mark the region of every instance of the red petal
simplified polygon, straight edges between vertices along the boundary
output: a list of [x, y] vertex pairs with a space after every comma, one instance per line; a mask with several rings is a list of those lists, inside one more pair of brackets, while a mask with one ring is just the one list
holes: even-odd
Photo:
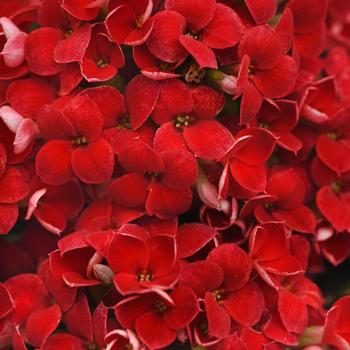
[[57, 44], [54, 51], [54, 58], [56, 62], [61, 63], [80, 62], [82, 59], [89, 44], [91, 36], [91, 25], [87, 24], [73, 31], [73, 33], [66, 39]]
[[0, 309], [0, 318], [6, 317], [5, 316], [9, 313], [10, 313], [13, 307], [13, 302], [8, 290], [7, 289], [5, 285], [1, 284], [0, 285], [0, 296], [1, 300]]
[[[97, 1], [93, 0], [87, 1], [75, 0], [63, 0], [62, 3], [62, 8], [74, 17], [81, 20], [86, 21], [92, 20], [96, 18], [101, 9], [102, 6], [90, 6], [92, 2], [92, 4]], [[103, 4], [104, 2], [105, 1], [103, 1], [99, 3]]]
[[181, 132], [176, 128], [172, 122], [170, 122], [162, 125], [158, 128], [153, 142], [154, 149], [159, 152], [169, 149], [187, 150], [187, 147]]
[[228, 336], [231, 330], [231, 320], [230, 316], [224, 307], [218, 304], [213, 296], [212, 292], [207, 292], [205, 295], [205, 309], [208, 322], [208, 333], [209, 335], [220, 339]]
[[102, 348], [105, 344], [105, 337], [107, 333], [107, 319], [109, 308], [104, 305], [105, 304], [101, 303], [95, 308], [95, 310], [92, 317], [93, 322], [94, 338], [97, 345]]
[[283, 324], [276, 310], [270, 317], [263, 327], [262, 328], [263, 331], [265, 335], [271, 339], [276, 340], [276, 341], [286, 345], [297, 345], [299, 336], [295, 334], [288, 332], [283, 325]]
[[276, 274], [285, 275], [294, 274], [302, 272], [302, 268], [301, 268], [300, 264], [296, 258], [290, 255], [283, 255], [283, 256], [278, 258], [278, 259], [262, 263], [259, 264], [268, 272]]
[[68, 139], [76, 136], [76, 132], [73, 125], [67, 117], [58, 109], [50, 105], [46, 105], [42, 107], [37, 115], [37, 124], [39, 128], [41, 136], [47, 140], [60, 139]]
[[44, 283], [37, 275], [29, 274], [19, 274], [9, 279], [4, 283], [7, 288], [15, 306], [11, 313], [11, 321], [15, 324], [22, 324], [34, 310], [39, 310], [50, 305], [48, 292]]
[[267, 188], [267, 192], [277, 198], [277, 202], [279, 207], [285, 209], [291, 209], [296, 207], [303, 203], [305, 195], [305, 187], [304, 183], [293, 169], [289, 169], [287, 170], [278, 172], [271, 176], [268, 181]]
[[215, 120], [201, 120], [190, 126], [185, 128], [183, 132], [184, 138], [189, 149], [198, 157], [208, 160], [212, 160], [220, 158], [225, 154], [232, 145], [233, 141], [233, 138], [230, 132], [221, 124]]
[[59, 92], [61, 96], [64, 95], [68, 95], [80, 82], [83, 78], [81, 74], [81, 72], [80, 67], [78, 63], [69, 63], [64, 66], [59, 76], [60, 84], [60, 90]]
[[184, 224], [178, 228], [178, 232], [176, 237], [177, 245], [177, 252], [178, 258], [186, 258], [191, 256], [202, 248], [216, 236], [216, 231], [207, 225], [201, 224], [191, 223], [193, 224]]
[[[149, 312], [144, 314], [137, 319], [136, 324], [136, 331], [138, 335], [142, 341], [146, 346], [150, 348], [155, 349], [163, 348], [173, 343], [177, 336], [177, 332], [168, 328], [161, 317], [153, 312]], [[156, 328], [157, 332], [153, 332]]]
[[197, 176], [197, 163], [194, 156], [190, 153], [186, 151], [176, 150], [169, 149], [169, 150], [161, 152], [161, 156], [163, 160], [164, 164], [164, 172], [162, 175], [162, 182], [169, 187], [173, 189], [178, 190], [185, 189], [192, 186], [196, 180]]
[[287, 226], [292, 229], [304, 233], [314, 233], [316, 226], [316, 218], [312, 210], [308, 207], [304, 205], [301, 205], [297, 207], [292, 209], [287, 209], [283, 210], [283, 209], [276, 210], [272, 213], [276, 220], [280, 221], [284, 221]]
[[161, 219], [168, 219], [185, 212], [191, 206], [192, 200], [192, 193], [191, 189], [179, 190], [173, 190], [159, 183], [153, 182], [150, 186], [150, 192], [146, 202], [146, 208], [148, 215], [155, 215]]
[[191, 92], [193, 101], [193, 107], [191, 115], [195, 118], [200, 120], [211, 119], [215, 118], [225, 106], [225, 98], [223, 94], [209, 87], [204, 85], [200, 85], [191, 88]]
[[250, 13], [254, 19], [257, 24], [262, 24], [266, 23], [269, 19], [275, 15], [277, 9], [277, 5], [275, 1], [276, 0], [246, 0], [246, 4], [248, 8]]
[[34, 214], [36, 218], [45, 229], [54, 234], [60, 235], [66, 228], [67, 220], [60, 211], [50, 206], [40, 202], [40, 207], [35, 210]]
[[278, 306], [278, 310], [283, 324], [288, 331], [291, 332], [299, 333], [299, 334], [303, 333], [308, 324], [308, 312], [307, 307], [303, 300], [290, 292], [282, 289], [279, 293]]
[[36, 347], [40, 347], [45, 340], [50, 334], [54, 332], [61, 320], [61, 313], [60, 309], [57, 305], [53, 305], [46, 309], [34, 311], [28, 318], [25, 327], [25, 331], [26, 337], [28, 341], [31, 345]]
[[320, 135], [317, 142], [316, 147], [317, 154], [320, 159], [330, 168], [336, 172], [341, 173], [345, 172], [350, 169], [350, 150], [344, 145], [340, 142], [336, 140], [331, 139], [328, 135]]
[[121, 117], [126, 115], [126, 109], [124, 95], [120, 91], [115, 88], [111, 86], [105, 85], [89, 88], [83, 91], [84, 92], [80, 95], [87, 94], [90, 99], [97, 105], [99, 109], [102, 114], [104, 121], [104, 128], [115, 127], [117, 120]]
[[154, 24], [153, 29], [146, 43], [151, 53], [159, 59], [169, 63], [173, 63], [181, 60], [186, 57], [186, 52], [180, 43], [178, 39], [181, 34], [184, 33], [186, 26], [186, 21], [184, 17], [177, 12], [165, 10], [160, 12], [153, 16]]
[[248, 165], [236, 159], [232, 159], [230, 162], [230, 170], [233, 177], [241, 186], [248, 190], [257, 192], [261, 192], [265, 191], [266, 187], [266, 171], [264, 165], [256, 165], [254, 166]]
[[126, 174], [114, 180], [109, 187], [109, 194], [111, 195], [114, 202], [119, 205], [131, 208], [143, 208], [148, 194], [148, 186], [149, 182], [143, 174]]
[[35, 78], [29, 78], [27, 79], [17, 80], [12, 82], [7, 89], [6, 94], [6, 99], [15, 110], [23, 116], [32, 117], [36, 115], [42, 106], [52, 103], [56, 97], [56, 92], [52, 85], [41, 79]]
[[247, 124], [256, 116], [260, 109], [263, 101], [261, 94], [253, 84], [249, 83], [244, 89], [240, 109], [240, 122], [243, 124]]
[[241, 288], [246, 284], [249, 279], [252, 267], [252, 262], [248, 254], [240, 248], [235, 244], [223, 244], [218, 247], [212, 250], [209, 254], [207, 259], [212, 262], [217, 263], [221, 267], [224, 272], [224, 281], [222, 286], [225, 290], [229, 291], [233, 291], [237, 290]]
[[85, 294], [82, 292], [78, 294], [77, 298], [72, 307], [68, 311], [65, 315], [65, 324], [69, 332], [92, 343], [93, 341], [93, 336], [92, 319], [87, 298]]
[[175, 263], [176, 257], [176, 249], [175, 242], [174, 238], [167, 236], [156, 235], [158, 236], [152, 236], [147, 242], [150, 248], [150, 258], [149, 267], [150, 269], [156, 277], [168, 274], [173, 268]]
[[177, 287], [170, 295], [174, 302], [174, 307], [164, 314], [164, 320], [170, 329], [181, 329], [186, 327], [193, 320], [200, 310], [197, 298], [191, 288], [185, 287]]
[[339, 231], [348, 230], [350, 227], [350, 212], [348, 208], [342, 201], [340, 197], [335, 194], [332, 190], [330, 186], [324, 186], [319, 190], [317, 194], [316, 201], [318, 207], [321, 212], [332, 225]]
[[123, 148], [119, 154], [118, 157], [120, 163], [125, 170], [132, 172], [162, 172], [164, 169], [164, 163], [160, 155], [155, 151], [147, 144], [137, 139], [135, 139], [128, 142]]
[[272, 28], [267, 25], [261, 25], [259, 26], [253, 27], [246, 31], [244, 36], [240, 43], [238, 52], [241, 59], [244, 55], [248, 55], [250, 57], [252, 66], [258, 69], [270, 69], [276, 66], [280, 60], [283, 54], [283, 47], [280, 39], [278, 35]]
[[75, 97], [67, 104], [65, 106], [63, 110], [64, 115], [66, 116], [75, 128], [78, 136], [82, 136], [86, 137], [89, 141], [93, 141], [101, 134], [103, 126], [103, 117], [97, 105], [89, 98], [87, 94], [82, 94]]
[[292, 92], [296, 81], [297, 73], [297, 67], [294, 59], [289, 56], [283, 56], [276, 65], [272, 68], [268, 70], [260, 70], [255, 73], [253, 79], [254, 83], [262, 94], [264, 96], [268, 98], [280, 98], [285, 96]]
[[85, 147], [80, 147], [74, 150], [72, 154], [72, 159], [71, 159], [73, 171], [79, 179], [87, 183], [100, 183], [108, 180], [111, 178], [114, 168], [114, 153], [112, 148], [108, 142], [101, 138], [100, 138]]
[[231, 47], [235, 45], [240, 41], [242, 34], [242, 24], [239, 17], [235, 11], [229, 7], [219, 3], [216, 6], [215, 13], [213, 19], [209, 24], [204, 30], [202, 34], [202, 42], [210, 47], [214, 49], [222, 49]]
[[191, 263], [184, 266], [182, 268], [179, 280], [179, 285], [185, 285], [191, 287], [198, 297], [203, 298], [207, 291], [212, 291], [219, 288], [222, 283], [223, 279], [223, 272], [221, 268], [216, 264], [209, 261], [196, 261], [198, 262]]
[[293, 43], [294, 35], [294, 27], [293, 14], [290, 9], [286, 8], [282, 14], [275, 28], [276, 31], [280, 36], [285, 47], [285, 52], [287, 53], [291, 48]]
[[210, 68], [217, 69], [217, 63], [215, 55], [213, 51], [206, 45], [201, 42], [196, 40], [188, 35], [180, 35], [179, 41], [182, 45], [192, 56], [198, 64], [200, 68]]
[[224, 301], [224, 305], [227, 310], [232, 318], [237, 322], [243, 325], [248, 326], [252, 326], [256, 324], [260, 319], [265, 308], [264, 296], [260, 288], [256, 282], [250, 281], [242, 288], [235, 292], [229, 293], [228, 294]]
[[266, 223], [256, 227], [252, 232], [250, 237], [249, 246], [250, 253], [253, 257], [253, 259], [260, 262], [265, 261], [274, 260], [283, 255], [286, 249], [286, 236], [287, 234], [284, 225], [281, 223], [272, 222], [270, 223]]
[[152, 118], [159, 126], [167, 122], [171, 122], [176, 117], [181, 114], [188, 114], [192, 111], [193, 107], [193, 100], [189, 88], [183, 83], [179, 80], [175, 79], [171, 79], [169, 80], [165, 80], [161, 85], [161, 90], [159, 98], [157, 103], [152, 113]]
[[14, 203], [24, 198], [28, 194], [29, 190], [28, 185], [25, 180], [21, 172], [17, 168], [13, 167], [7, 167], [7, 168], [4, 174], [0, 179], [0, 203], [5, 204]]
[[272, 133], [267, 130], [260, 128], [246, 128], [239, 132], [235, 137], [240, 138], [246, 136], [250, 136], [237, 150], [234, 154], [234, 157], [250, 165], [260, 165], [267, 161], [270, 157], [274, 149], [276, 143], [276, 139]]
[[125, 91], [126, 102], [129, 112], [132, 127], [136, 129], [143, 125], [146, 120], [152, 112], [155, 105], [158, 99], [160, 91], [160, 87], [159, 84], [147, 78], [142, 75], [138, 75], [129, 82], [127, 87]]
[[47, 338], [45, 342], [44, 342], [42, 346], [42, 350], [60, 350], [64, 349], [69, 350], [85, 350], [87, 349], [85, 345], [83, 340], [73, 335], [62, 333], [58, 333]]
[[25, 58], [27, 62], [29, 68], [33, 73], [44, 76], [49, 76], [54, 75], [58, 73], [62, 70], [62, 66], [54, 61], [54, 49], [59, 42], [64, 38], [62, 31], [54, 28], [40, 28], [28, 34], [25, 44]]
[[197, 31], [202, 29], [208, 25], [212, 20], [214, 16], [216, 5], [216, 0], [166, 0], [165, 9], [175, 11], [181, 14], [185, 17], [190, 30]]
[[53, 140], [45, 144], [39, 151], [36, 158], [36, 172], [43, 182], [53, 185], [57, 185], [65, 183], [70, 181], [73, 177], [73, 173], [71, 167], [71, 157], [73, 150], [73, 146], [69, 142], [65, 141], [57, 140]]
[[136, 280], [136, 275], [148, 266], [149, 261], [150, 257], [150, 253], [149, 248], [144, 241], [136, 237], [122, 234], [115, 235], [110, 243], [107, 254], [107, 258], [109, 265], [116, 273], [123, 272], [134, 274]]
[[127, 4], [118, 7], [112, 12], [107, 16], [105, 24], [108, 32], [110, 36], [115, 42], [119, 44], [132, 45], [139, 45], [145, 42], [150, 34], [152, 30], [153, 26], [153, 21], [149, 20], [142, 24], [141, 29], [136, 29], [135, 23], [137, 22], [137, 16], [129, 4]]

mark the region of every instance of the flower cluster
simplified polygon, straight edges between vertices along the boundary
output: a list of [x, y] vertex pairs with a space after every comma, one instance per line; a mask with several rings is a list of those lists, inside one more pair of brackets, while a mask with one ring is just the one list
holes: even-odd
[[350, 349], [350, 297], [340, 291], [338, 299], [326, 300], [314, 277], [350, 257], [350, 1], [342, 0], [0, 0], [0, 276], [0, 349], [81, 350], [117, 350], [198, 349], [219, 350]]

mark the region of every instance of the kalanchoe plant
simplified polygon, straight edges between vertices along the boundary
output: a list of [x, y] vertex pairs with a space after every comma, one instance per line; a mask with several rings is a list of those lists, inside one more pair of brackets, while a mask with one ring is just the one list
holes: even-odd
[[[0, 7], [0, 350], [288, 350], [350, 350], [349, 258], [350, 254], [350, 0], [1, 0]], [[344, 271], [346, 278], [337, 280], [337, 273]]]

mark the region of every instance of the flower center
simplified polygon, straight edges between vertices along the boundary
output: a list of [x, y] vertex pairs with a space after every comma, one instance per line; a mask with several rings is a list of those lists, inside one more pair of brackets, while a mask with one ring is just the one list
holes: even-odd
[[332, 190], [335, 194], [339, 194], [341, 191], [342, 187], [342, 183], [339, 181], [335, 181], [331, 183], [331, 188]]
[[96, 59], [96, 65], [101, 68], [103, 68], [107, 66], [109, 65], [107, 64], [109, 64], [107, 60], [103, 58], [98, 58], [100, 59]]
[[194, 31], [189, 30], [185, 35], [190, 37], [194, 39], [195, 40], [199, 40], [201, 39], [201, 35], [198, 33]]
[[67, 38], [73, 33], [73, 29], [71, 27], [67, 28], [64, 32], [64, 37]]
[[190, 125], [194, 122], [194, 118], [191, 117], [191, 116], [184, 114], [182, 114], [175, 117], [174, 122], [175, 127], [179, 129], [182, 129], [189, 126]]
[[191, 64], [186, 74], [185, 75], [185, 80], [190, 83], [200, 83], [203, 78], [205, 77], [206, 73], [206, 71], [205, 70], [200, 68], [199, 66], [195, 64]]
[[154, 307], [155, 312], [159, 314], [163, 314], [167, 309], [167, 307], [165, 303], [163, 301], [159, 300], [155, 302]]
[[144, 271], [146, 270], [143, 271], [136, 276], [137, 281], [142, 282], [140, 281], [145, 282], [149, 282], [153, 280], [153, 278], [152, 274], [148, 271]]
[[73, 145], [79, 145], [77, 146], [84, 145], [88, 144], [88, 140], [87, 137], [83, 136], [79, 136], [74, 138], [73, 138], [71, 142], [72, 142]]
[[331, 132], [327, 134], [328, 137], [333, 140], [337, 140], [339, 136], [336, 132]]
[[117, 125], [117, 128], [120, 129], [131, 129], [131, 126], [130, 119], [126, 117], [125, 117], [121, 119], [120, 119]]
[[153, 182], [159, 182], [161, 179], [161, 174], [157, 172], [145, 172], [144, 176], [149, 180]]
[[224, 289], [215, 289], [217, 290], [213, 290], [212, 293], [215, 299], [215, 300], [218, 304], [222, 304], [224, 300]]
[[143, 16], [139, 16], [139, 18], [138, 16], [134, 22], [134, 27], [137, 29], [141, 29], [143, 25]]

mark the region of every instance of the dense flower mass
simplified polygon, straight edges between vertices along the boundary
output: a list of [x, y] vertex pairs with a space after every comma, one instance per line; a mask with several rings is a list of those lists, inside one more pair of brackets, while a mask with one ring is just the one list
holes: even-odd
[[[350, 330], [349, 260], [350, 250], [350, 0], [0, 0], [0, 350], [192, 350], [350, 350]], [[336, 281], [336, 272], [346, 270], [347, 281]]]

